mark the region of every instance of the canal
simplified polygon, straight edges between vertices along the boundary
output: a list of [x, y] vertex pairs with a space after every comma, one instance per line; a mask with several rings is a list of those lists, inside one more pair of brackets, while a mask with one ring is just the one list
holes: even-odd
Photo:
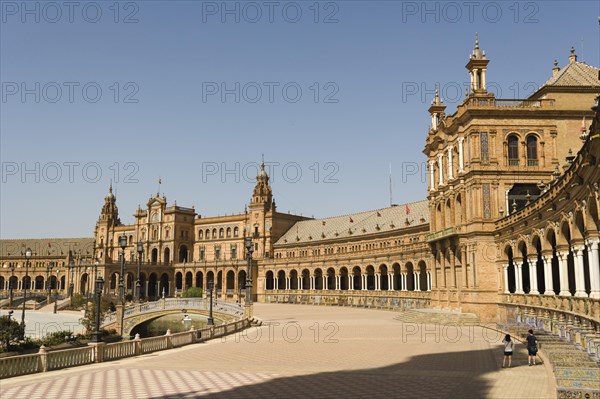
[[[142, 338], [164, 335], [168, 329], [173, 333], [189, 331], [192, 325], [193, 325], [195, 329], [201, 329], [207, 326], [208, 319], [205, 315], [187, 314], [182, 313], [180, 314], [176, 314], [166, 315], [143, 323], [137, 326], [130, 332], [133, 337], [138, 332]], [[222, 324], [222, 320], [214, 318], [215, 325], [219, 325]]]

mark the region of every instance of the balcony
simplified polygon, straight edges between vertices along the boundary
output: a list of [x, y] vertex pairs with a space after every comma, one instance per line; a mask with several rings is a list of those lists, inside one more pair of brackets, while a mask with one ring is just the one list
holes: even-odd
[[500, 108], [541, 109], [554, 108], [554, 100], [550, 99], [537, 100], [513, 99], [479, 98], [475, 97], [466, 101], [463, 105], [467, 108]]
[[430, 234], [426, 236], [426, 239], [428, 243], [429, 243], [440, 240], [441, 239], [457, 235], [460, 229], [453, 226], [441, 230]]

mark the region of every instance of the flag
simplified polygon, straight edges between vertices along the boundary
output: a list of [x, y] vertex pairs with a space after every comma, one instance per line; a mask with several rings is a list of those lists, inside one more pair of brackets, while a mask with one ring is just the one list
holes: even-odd
[[408, 205], [406, 205], [406, 210], [405, 208], [406, 214], [407, 215], [411, 214], [410, 213], [410, 209]]

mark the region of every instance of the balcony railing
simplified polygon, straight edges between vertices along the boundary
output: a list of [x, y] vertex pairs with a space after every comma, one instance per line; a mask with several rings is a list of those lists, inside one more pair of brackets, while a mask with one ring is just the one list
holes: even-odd
[[519, 159], [509, 159], [508, 161], [508, 165], [511, 166], [518, 166], [519, 164]]
[[427, 235], [426, 238], [428, 242], [436, 241], [441, 239], [444, 238], [458, 234], [459, 230], [459, 229], [453, 226], [452, 226], [450, 227], [449, 227], [431, 234]]
[[531, 108], [535, 109], [546, 108], [550, 108], [554, 107], [554, 100], [549, 99], [539, 100], [513, 99], [479, 98], [475, 97], [468, 100], [464, 105], [466, 108]]

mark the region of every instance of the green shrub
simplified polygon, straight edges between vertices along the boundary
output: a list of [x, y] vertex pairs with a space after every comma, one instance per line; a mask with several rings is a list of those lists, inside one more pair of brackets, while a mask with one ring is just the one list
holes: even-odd
[[70, 341], [70, 337], [72, 336], [72, 332], [68, 330], [63, 330], [61, 331], [57, 331], [49, 334], [40, 340], [40, 343], [47, 346], [58, 345], [62, 343]]
[[203, 292], [202, 288], [196, 287], [190, 287], [182, 293], [182, 297], [185, 298], [202, 297]]
[[20, 326], [18, 322], [13, 318], [9, 318], [8, 316], [0, 316], [0, 348], [3, 350], [8, 350], [14, 341], [15, 342], [19, 338], [20, 334]]

